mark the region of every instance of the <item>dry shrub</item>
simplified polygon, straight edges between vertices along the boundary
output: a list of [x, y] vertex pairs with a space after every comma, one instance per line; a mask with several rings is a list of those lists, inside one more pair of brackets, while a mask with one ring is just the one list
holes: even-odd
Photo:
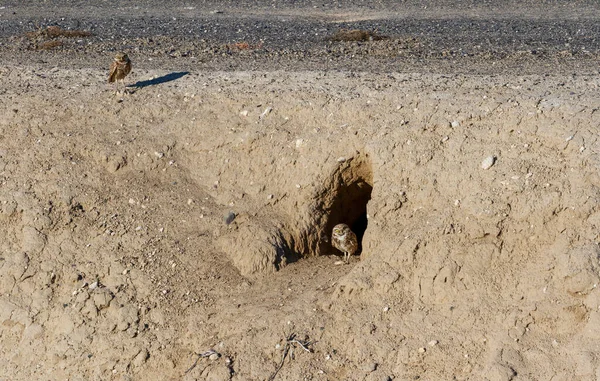
[[48, 50], [53, 48], [58, 47], [63, 45], [62, 41], [58, 40], [48, 40], [50, 41], [45, 41], [41, 43], [38, 45], [38, 49]]
[[257, 44], [251, 44], [245, 41], [241, 41], [243, 42], [237, 42], [233, 44], [229, 45], [230, 44], [226, 45], [226, 48], [230, 50], [254, 50], [262, 48], [262, 42]]
[[385, 39], [389, 38], [388, 37], [380, 35], [375, 32], [372, 32], [367, 30], [353, 29], [355, 30], [342, 29], [329, 38], [333, 41], [375, 41]]

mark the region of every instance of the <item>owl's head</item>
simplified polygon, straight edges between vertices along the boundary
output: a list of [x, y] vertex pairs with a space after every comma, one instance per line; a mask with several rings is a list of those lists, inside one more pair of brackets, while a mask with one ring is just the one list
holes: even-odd
[[340, 237], [345, 235], [351, 229], [345, 224], [339, 224], [333, 227], [333, 235], [337, 237]]
[[122, 52], [119, 52], [115, 54], [114, 60], [118, 62], [125, 62], [129, 61], [128, 55], [126, 53]]

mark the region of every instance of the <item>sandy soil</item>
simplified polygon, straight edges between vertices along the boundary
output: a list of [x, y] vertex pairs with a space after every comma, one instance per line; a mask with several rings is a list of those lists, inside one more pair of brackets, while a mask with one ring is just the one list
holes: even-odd
[[[595, 380], [600, 378], [600, 247], [598, 106], [600, 78], [592, 67], [598, 52], [566, 57], [553, 44], [542, 58], [515, 59], [516, 55], [466, 57], [449, 65], [430, 55], [411, 55], [416, 46], [397, 34], [390, 58], [407, 51], [405, 70], [394, 70], [382, 53], [386, 41], [336, 42], [318, 40], [297, 49], [308, 51], [308, 59], [255, 49], [238, 51], [210, 39], [200, 43], [230, 51], [164, 58], [164, 51], [131, 53], [135, 71], [129, 76], [130, 92], [117, 94], [105, 81], [112, 53], [92, 45], [81, 52], [69, 38], [56, 49], [38, 49], [46, 36], [25, 37], [15, 24], [13, 32], [3, 32], [0, 101], [0, 348], [1, 380], [419, 380]], [[345, 265], [336, 265], [341, 253], [330, 247], [331, 227], [340, 222], [351, 224], [362, 240], [362, 252]], [[362, 56], [373, 70], [329, 69], [334, 54]], [[493, 61], [501, 69], [496, 75], [484, 70]], [[77, 57], [74, 66], [65, 65], [69, 53]], [[319, 56], [329, 45], [339, 50]], [[365, 15], [354, 8], [345, 15]], [[568, 11], [563, 20], [578, 19]], [[251, 69], [266, 63], [267, 70]]]

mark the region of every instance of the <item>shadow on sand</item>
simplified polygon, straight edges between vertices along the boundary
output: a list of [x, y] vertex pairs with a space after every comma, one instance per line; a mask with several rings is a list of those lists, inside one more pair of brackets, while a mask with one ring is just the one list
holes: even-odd
[[149, 80], [141, 81], [136, 82], [136, 83], [129, 86], [128, 87], [140, 89], [149, 86], [156, 85], [176, 80], [190, 73], [188, 72], [174, 72], [163, 76]]

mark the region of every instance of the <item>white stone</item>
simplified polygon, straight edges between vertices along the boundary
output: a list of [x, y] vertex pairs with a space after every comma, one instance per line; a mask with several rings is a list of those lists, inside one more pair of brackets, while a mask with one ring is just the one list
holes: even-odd
[[274, 109], [270, 106], [266, 108], [260, 116], [260, 120], [261, 119], [267, 116], [267, 115]]
[[482, 161], [481, 166], [482, 169], [486, 170], [490, 168], [494, 165], [496, 161], [496, 157], [494, 156], [488, 156]]

